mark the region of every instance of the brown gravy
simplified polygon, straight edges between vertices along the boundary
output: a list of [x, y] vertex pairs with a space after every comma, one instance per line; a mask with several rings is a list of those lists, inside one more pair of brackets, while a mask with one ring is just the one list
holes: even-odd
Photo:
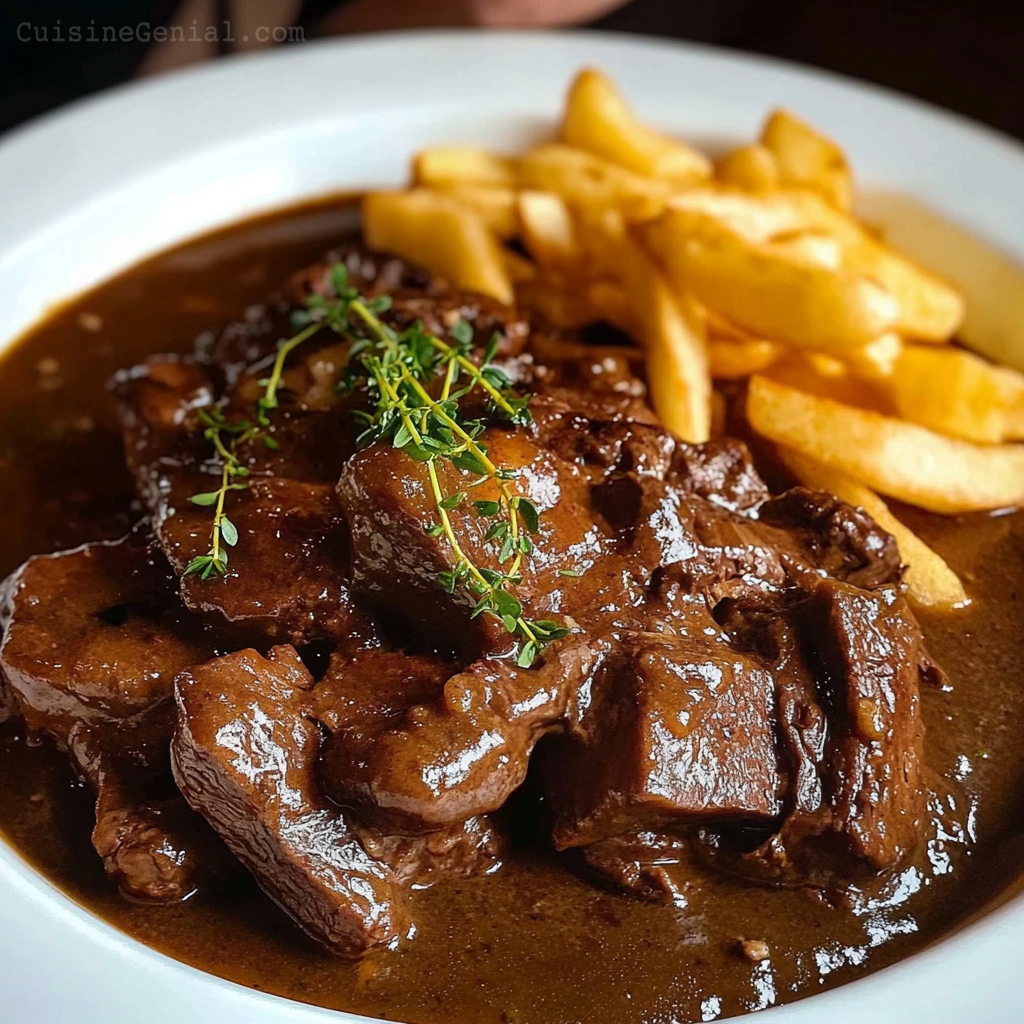
[[[7, 840], [53, 883], [94, 914], [168, 955], [247, 986], [320, 1005], [400, 1021], [546, 1023], [601, 1020], [607, 1024], [684, 1018], [710, 1020], [799, 998], [848, 981], [907, 956], [943, 935], [1006, 891], [1024, 868], [1024, 661], [1019, 654], [1024, 622], [1024, 514], [949, 520], [906, 509], [908, 520], [964, 577], [975, 604], [959, 614], [921, 616], [931, 650], [950, 675], [950, 690], [924, 693], [927, 764], [941, 779], [946, 840], [933, 837], [896, 876], [851, 893], [847, 906], [832, 906], [802, 891], [762, 889], [707, 874], [696, 877], [697, 891], [687, 907], [655, 906], [599, 889], [549, 852], [525, 821], [511, 860], [495, 875], [440, 884], [415, 896], [419, 935], [400, 949], [348, 964], [314, 947], [253, 884], [168, 907], [131, 904], [114, 891], [89, 843], [92, 800], [48, 742], [33, 747], [10, 722], [0, 730], [0, 825]], [[0, 578], [33, 553], [119, 535], [139, 516], [104, 383], [113, 371], [153, 352], [189, 350], [198, 332], [241, 313], [352, 228], [352, 207], [341, 200], [274, 213], [206, 236], [149, 260], [55, 311], [0, 359]], [[738, 939], [767, 941], [771, 957], [755, 965], [737, 954]]]

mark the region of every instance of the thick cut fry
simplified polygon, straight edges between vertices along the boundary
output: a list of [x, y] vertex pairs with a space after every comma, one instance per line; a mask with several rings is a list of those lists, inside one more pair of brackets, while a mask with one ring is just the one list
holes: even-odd
[[907, 346], [899, 357], [888, 383], [896, 411], [902, 418], [948, 435], [980, 443], [998, 443], [1019, 436], [1012, 422], [1024, 405], [1024, 376], [1009, 369], [995, 366], [969, 352], [960, 349]]
[[950, 514], [1024, 505], [1024, 445], [980, 446], [939, 435], [917, 425], [807, 394], [757, 375], [750, 380], [746, 414], [753, 429], [770, 440], [789, 447], [854, 477], [877, 491], [936, 512]]
[[572, 216], [564, 199], [556, 193], [525, 190], [519, 194], [517, 203], [522, 239], [531, 256], [542, 266], [559, 268], [580, 267], [583, 257]]
[[722, 183], [753, 192], [766, 192], [776, 188], [779, 183], [779, 170], [777, 161], [772, 151], [758, 143], [735, 148], [716, 164], [716, 176]]
[[649, 279], [644, 310], [637, 310], [647, 355], [648, 385], [655, 411], [666, 426], [686, 441], [698, 444], [709, 439], [711, 424], [711, 389], [707, 350], [701, 320], [691, 302], [676, 297], [660, 274], [654, 272]]
[[516, 185], [516, 164], [515, 159], [478, 148], [450, 146], [425, 149], [416, 154], [413, 159], [413, 184], [431, 186], [464, 183], [512, 188]]
[[888, 414], [893, 411], [887, 393], [873, 382], [859, 377], [852, 372], [847, 362], [817, 353], [799, 352], [790, 352], [766, 367], [762, 374], [773, 381], [806, 393], [844, 404]]
[[816, 231], [808, 231], [795, 234], [778, 236], [765, 243], [767, 251], [793, 261], [836, 271], [842, 268], [844, 261], [844, 253], [841, 243], [831, 235]]
[[458, 287], [492, 296], [502, 302], [511, 303], [513, 296], [511, 283], [500, 243], [477, 214], [449, 197], [423, 189], [409, 191], [368, 193], [364, 198], [362, 210], [364, 238], [369, 249], [396, 254], [428, 268]]
[[752, 242], [769, 244], [769, 248], [778, 254], [832, 268], [840, 267], [876, 280], [892, 294], [898, 304], [896, 331], [919, 340], [945, 341], [952, 337], [964, 319], [964, 298], [954, 287], [885, 245], [851, 217], [833, 208], [816, 194], [805, 189], [783, 188], [759, 196], [729, 188], [701, 187], [673, 196], [668, 202], [668, 208], [704, 214]]
[[703, 180], [711, 175], [711, 162], [703, 153], [652, 129], [638, 121], [612, 82], [597, 70], [585, 69], [578, 74], [569, 91], [560, 135], [562, 142], [598, 155], [638, 174], [686, 183]]
[[449, 196], [476, 212], [498, 237], [504, 240], [515, 238], [520, 233], [515, 190], [508, 187], [459, 182], [436, 187], [437, 191]]
[[773, 342], [761, 339], [738, 340], [711, 337], [708, 344], [710, 372], [713, 379], [743, 379], [764, 370], [781, 357], [782, 347]]
[[952, 223], [906, 193], [879, 193], [866, 194], [859, 202], [865, 213], [885, 226], [887, 240], [953, 283], [966, 299], [964, 320], [957, 332], [957, 338], [981, 354], [1024, 373], [1024, 270], [1018, 261], [958, 225]]
[[787, 111], [779, 110], [772, 113], [764, 125], [760, 142], [776, 156], [780, 179], [783, 183], [803, 186], [819, 193], [834, 206], [842, 210], [848, 210], [852, 202], [853, 190], [851, 173], [844, 151], [833, 142]]
[[587, 151], [560, 144], [546, 144], [533, 149], [520, 159], [520, 176], [524, 187], [541, 191], [555, 192], [575, 206], [597, 208], [617, 208], [627, 220], [651, 219], [660, 213], [674, 186], [665, 180], [644, 177]]
[[691, 292], [700, 302], [758, 336], [806, 348], [837, 352], [861, 347], [892, 329], [898, 311], [894, 299], [886, 290], [868, 278], [844, 271], [835, 271], [788, 259], [754, 244], [727, 229], [708, 216], [671, 208], [656, 222], [643, 228], [643, 237], [682, 290]]
[[632, 301], [640, 339], [645, 348], [648, 384], [654, 409], [665, 425], [686, 441], [697, 444], [709, 439], [711, 424], [711, 385], [706, 338], [702, 319], [692, 299], [674, 294], [662, 272], [631, 237], [625, 236], [622, 245], [621, 258], [617, 261], [626, 293]]
[[777, 452], [783, 462], [805, 486], [829, 492], [844, 501], [867, 512], [879, 525], [896, 539], [903, 563], [907, 566], [906, 577], [909, 599], [917, 606], [940, 610], [961, 608], [970, 603], [961, 581], [944, 560], [892, 514], [885, 502], [873, 491], [846, 474], [791, 449], [782, 448]]
[[843, 355], [843, 360], [853, 374], [861, 379], [871, 381], [886, 381], [893, 376], [897, 362], [904, 349], [904, 342], [901, 336], [895, 333], [890, 333], [882, 336], [860, 350], [853, 350]]

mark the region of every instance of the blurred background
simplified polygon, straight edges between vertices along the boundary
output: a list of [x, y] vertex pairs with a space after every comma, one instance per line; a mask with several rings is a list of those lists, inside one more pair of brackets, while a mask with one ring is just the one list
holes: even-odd
[[0, 131], [80, 97], [133, 78], [254, 49], [297, 45], [324, 36], [426, 26], [474, 26], [484, 28], [581, 26], [696, 41], [794, 60], [888, 86], [972, 117], [1024, 139], [1024, 2], [1020, 0], [630, 0], [299, 0], [109, 0], [104, 4], [73, 0], [0, 0]]

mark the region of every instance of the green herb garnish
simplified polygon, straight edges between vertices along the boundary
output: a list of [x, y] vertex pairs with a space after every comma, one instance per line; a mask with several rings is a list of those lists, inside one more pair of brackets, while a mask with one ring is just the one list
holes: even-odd
[[[258, 383], [265, 389], [257, 403], [256, 422], [228, 423], [220, 408], [202, 414], [208, 436], [223, 462], [221, 489], [192, 497], [193, 503], [216, 506], [209, 553], [192, 560], [186, 571], [205, 578], [226, 573], [228, 547], [237, 542], [237, 530], [223, 512], [227, 491], [244, 488], [248, 472], [236, 457], [240, 445], [261, 438], [270, 449], [278, 446], [267, 432], [269, 414], [277, 405], [286, 355], [325, 326], [352, 341], [349, 360], [338, 390], [364, 389], [373, 401], [373, 412], [355, 412], [364, 425], [359, 443], [389, 442], [425, 468], [438, 520], [423, 526], [428, 536], [446, 538], [456, 568], [438, 574], [438, 583], [449, 595], [464, 587], [475, 599], [472, 617], [487, 613], [501, 621], [509, 633], [522, 641], [517, 664], [529, 668], [542, 648], [570, 631], [552, 620], [529, 620], [513, 591], [520, 582], [523, 558], [531, 552], [540, 527], [539, 511], [532, 501], [510, 488], [520, 471], [494, 464], [480, 438], [485, 429], [484, 418], [466, 418], [459, 401], [476, 390], [485, 400], [485, 415], [518, 426], [532, 421], [527, 398], [516, 395], [506, 374], [493, 363], [500, 338], [492, 336], [478, 365], [471, 360], [475, 332], [469, 323], [461, 319], [450, 328], [447, 341], [426, 332], [419, 322], [399, 333], [382, 322], [379, 316], [391, 307], [389, 295], [366, 299], [349, 283], [345, 265], [337, 264], [330, 271], [335, 300], [314, 293], [291, 318], [297, 334], [280, 345], [271, 375]], [[493, 519], [485, 534], [500, 568], [477, 565], [462, 550], [449, 513], [468, 503], [478, 516]], [[465, 489], [445, 494], [438, 471], [441, 460], [476, 477]], [[470, 501], [469, 490], [489, 480], [495, 484], [499, 499]], [[444, 382], [436, 399], [426, 389], [442, 377]]]

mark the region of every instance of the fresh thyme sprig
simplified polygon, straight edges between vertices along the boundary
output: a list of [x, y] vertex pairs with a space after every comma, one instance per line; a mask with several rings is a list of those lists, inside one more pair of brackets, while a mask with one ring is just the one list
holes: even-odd
[[214, 575], [222, 576], [226, 573], [228, 561], [227, 547], [237, 544], [239, 531], [225, 513], [225, 504], [228, 493], [233, 490], [244, 490], [247, 486], [248, 468], [241, 463], [238, 457], [239, 448], [260, 434], [260, 429], [247, 420], [228, 422], [220, 405], [199, 411], [199, 416], [205, 427], [204, 436], [211, 441], [222, 462], [220, 487], [216, 491], [200, 493], [191, 496], [191, 502], [200, 506], [213, 506], [215, 510], [209, 551], [204, 555], [194, 557], [185, 569], [184, 576], [194, 574], [205, 580]]
[[[494, 363], [499, 337], [491, 337], [479, 364], [473, 362], [474, 334], [470, 323], [460, 319], [450, 330], [447, 341], [425, 331], [419, 322], [399, 333], [379, 319], [392, 305], [389, 295], [365, 298], [349, 283], [346, 267], [337, 263], [331, 270], [334, 300], [315, 293], [291, 318], [297, 334], [280, 345], [270, 376], [258, 382], [265, 390], [257, 402], [256, 421], [228, 422], [220, 408], [202, 414], [209, 438], [223, 462], [221, 489], [191, 498], [196, 504], [216, 506], [210, 550], [190, 563], [185, 573], [199, 573], [203, 579], [226, 573], [228, 547], [237, 542], [237, 531], [223, 511], [228, 490], [243, 489], [248, 472], [236, 456], [241, 445], [261, 437], [268, 448], [277, 446], [267, 431], [270, 411], [276, 408], [287, 354], [325, 327], [352, 341], [339, 391], [363, 388], [373, 401], [372, 412], [355, 412], [365, 426], [358, 443], [389, 441], [426, 469], [438, 521], [424, 525], [427, 535], [446, 538], [456, 568], [439, 573], [438, 582], [448, 594], [464, 587], [475, 600], [472, 617], [487, 613], [501, 621], [510, 634], [522, 641], [517, 664], [528, 668], [544, 646], [570, 632], [553, 620], [530, 620], [513, 590], [522, 580], [523, 560], [533, 549], [532, 535], [539, 533], [539, 512], [534, 503], [511, 488], [520, 471], [494, 464], [481, 438], [487, 417], [522, 426], [532, 421], [527, 397], [516, 395], [506, 374]], [[468, 503], [478, 516], [492, 519], [484, 538], [494, 551], [499, 568], [478, 565], [463, 551], [449, 513]], [[467, 490], [445, 493], [437, 467], [441, 461], [474, 475], [470, 489], [491, 480], [498, 499], [470, 501]], [[486, 409], [483, 418], [465, 418], [459, 402], [474, 391], [482, 392]], [[442, 379], [438, 395], [430, 393]]]

